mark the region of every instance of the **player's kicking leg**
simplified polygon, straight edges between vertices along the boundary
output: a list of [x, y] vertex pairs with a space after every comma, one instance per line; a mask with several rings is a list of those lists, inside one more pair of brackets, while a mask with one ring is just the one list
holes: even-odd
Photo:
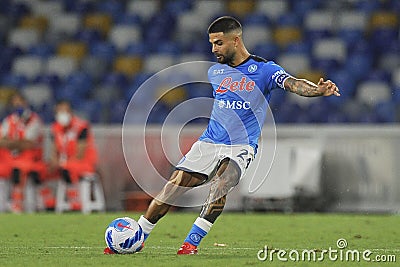
[[241, 172], [238, 166], [233, 160], [225, 159], [220, 165], [214, 177], [212, 178], [210, 192], [206, 202], [203, 206], [199, 217], [195, 221], [184, 242], [180, 249], [178, 250], [177, 254], [181, 255], [188, 254], [197, 254], [197, 247], [205, 236], [210, 230], [215, 221], [222, 212], [225, 205], [227, 195], [231, 188], [237, 185], [240, 179], [240, 174]]
[[176, 170], [172, 175], [168, 183], [164, 186], [163, 190], [159, 193], [157, 197], [153, 199], [148, 208], [144, 216], [142, 215], [138, 221], [139, 224], [142, 228], [145, 235], [145, 241], [154, 227], [157, 222], [167, 213], [171, 206], [172, 205], [168, 203], [173, 203], [183, 194], [190, 189], [204, 183], [207, 178], [205, 175], [194, 173], [189, 173], [182, 170]]
[[[146, 240], [150, 233], [153, 229], [158, 221], [167, 213], [171, 206], [171, 205], [167, 203], [174, 203], [174, 201], [187, 191], [192, 188], [205, 182], [207, 178], [206, 176], [201, 174], [195, 173], [189, 173], [182, 170], [175, 170], [172, 175], [170, 179], [156, 198], [153, 199], [148, 208], [144, 216], [143, 215], [139, 218], [138, 223], [142, 228], [144, 235], [144, 241]], [[114, 254], [107, 247], [104, 251], [105, 254]]]

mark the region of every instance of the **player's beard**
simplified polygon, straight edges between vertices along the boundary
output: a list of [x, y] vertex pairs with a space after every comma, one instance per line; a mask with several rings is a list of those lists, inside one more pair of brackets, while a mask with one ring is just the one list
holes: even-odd
[[232, 53], [228, 53], [224, 55], [222, 54], [215, 54], [215, 55], [217, 58], [217, 62], [221, 64], [228, 64], [232, 63], [234, 58], [234, 54]]

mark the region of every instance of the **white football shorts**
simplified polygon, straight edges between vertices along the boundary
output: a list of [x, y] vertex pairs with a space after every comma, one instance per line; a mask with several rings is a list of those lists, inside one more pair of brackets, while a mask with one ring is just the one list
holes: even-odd
[[211, 178], [211, 174], [214, 175], [220, 163], [223, 159], [228, 158], [236, 162], [239, 167], [241, 172], [240, 179], [243, 177], [249, 165], [254, 159], [254, 150], [252, 146], [248, 145], [233, 145], [217, 144], [201, 141], [196, 141], [192, 146], [190, 150], [179, 162], [176, 167], [178, 169], [190, 172], [194, 172], [204, 174]]

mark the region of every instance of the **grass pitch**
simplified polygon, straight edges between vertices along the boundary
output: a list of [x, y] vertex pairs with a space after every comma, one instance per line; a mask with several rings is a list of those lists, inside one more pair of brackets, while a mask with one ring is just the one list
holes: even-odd
[[[0, 266], [147, 266], [299, 266], [400, 266], [400, 216], [378, 215], [310, 214], [226, 213], [219, 218], [211, 231], [201, 244], [198, 255], [177, 256], [176, 253], [197, 215], [193, 213], [170, 213], [162, 219], [146, 242], [144, 251], [133, 255], [102, 255], [105, 246], [104, 233], [106, 227], [115, 217], [128, 216], [138, 220], [139, 214], [125, 213], [108, 213], [91, 215], [71, 214], [45, 214], [23, 215], [0, 214]], [[301, 255], [302, 251], [308, 250], [316, 252], [319, 258], [323, 250], [337, 249], [336, 241], [341, 238], [347, 239], [347, 247], [342, 249], [345, 256], [346, 250], [371, 251], [369, 258], [375, 262], [359, 261], [346, 261], [345, 257], [332, 262], [326, 253], [323, 261], [303, 260], [300, 256], [299, 261], [290, 260], [289, 253], [295, 260], [295, 250]], [[268, 257], [264, 262], [257, 259], [257, 253], [267, 245], [269, 250], [278, 249], [286, 251], [286, 262], [277, 259], [277, 253], [273, 254], [273, 261]], [[392, 262], [376, 262], [377, 255], [383, 258]], [[226, 244], [222, 247], [214, 244]], [[264, 258], [265, 253], [259, 255]]]

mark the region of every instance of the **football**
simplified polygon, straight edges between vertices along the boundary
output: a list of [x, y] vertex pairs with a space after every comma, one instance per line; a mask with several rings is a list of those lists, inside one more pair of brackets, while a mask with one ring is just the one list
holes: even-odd
[[141, 227], [136, 221], [131, 218], [127, 217], [119, 218], [112, 221], [108, 226], [105, 232], [105, 240], [108, 248], [109, 248], [115, 253], [122, 254], [126, 254], [138, 252], [142, 247], [144, 239], [144, 234]]

